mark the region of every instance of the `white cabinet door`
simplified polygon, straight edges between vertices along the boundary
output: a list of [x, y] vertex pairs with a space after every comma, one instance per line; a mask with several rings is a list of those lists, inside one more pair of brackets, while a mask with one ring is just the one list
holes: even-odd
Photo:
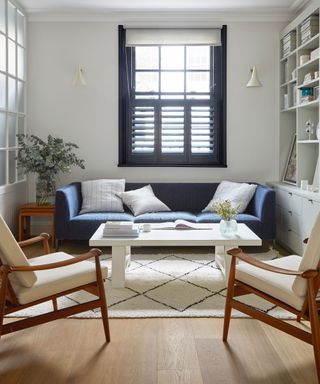
[[303, 238], [309, 237], [313, 226], [317, 216], [320, 211], [320, 203], [315, 201], [311, 199], [304, 198], [303, 201], [302, 223], [302, 234]]

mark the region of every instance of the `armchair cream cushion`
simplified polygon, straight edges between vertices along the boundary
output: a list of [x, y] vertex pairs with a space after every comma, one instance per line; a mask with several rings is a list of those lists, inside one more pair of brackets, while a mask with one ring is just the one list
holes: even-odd
[[[4, 220], [2, 216], [0, 216], [0, 258], [3, 264], [11, 266], [28, 266], [30, 265], [25, 255], [16, 241], [9, 228]], [[31, 271], [29, 272], [10, 273], [10, 280], [13, 284], [14, 281], [24, 287], [32, 287], [35, 282], [36, 282], [37, 278], [34, 272]]]
[[[317, 218], [313, 227], [299, 267], [299, 271], [313, 270], [317, 269], [319, 263], [320, 257], [320, 214], [318, 214]], [[296, 294], [301, 296], [305, 296], [307, 291], [307, 283], [306, 279], [298, 276], [295, 280], [293, 284], [293, 289]]]
[[[12, 284], [14, 290], [20, 304], [25, 304], [77, 287], [96, 281], [96, 268], [94, 262], [87, 261], [84, 261], [68, 266], [52, 269], [36, 271], [37, 280], [31, 288], [26, 287], [15, 283]], [[50, 254], [30, 259], [30, 265], [40, 265], [58, 262], [74, 258], [74, 257], [63, 252], [57, 252]], [[101, 265], [102, 275], [103, 279], [107, 277], [107, 268]]]
[[[282, 301], [298, 310], [301, 310], [305, 298], [298, 295], [296, 293], [292, 288], [293, 284], [295, 280], [295, 276], [284, 275], [264, 270], [246, 263], [240, 263], [236, 269], [236, 279], [253, 287], [269, 295]], [[265, 261], [265, 263], [281, 268], [294, 270], [298, 270], [301, 262], [301, 256], [293, 255], [269, 261]]]

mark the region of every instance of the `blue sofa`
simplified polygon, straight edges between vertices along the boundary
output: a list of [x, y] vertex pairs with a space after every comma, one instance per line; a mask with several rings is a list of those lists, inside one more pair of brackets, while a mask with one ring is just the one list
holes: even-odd
[[[156, 196], [171, 208], [172, 212], [147, 213], [135, 217], [127, 208], [124, 213], [114, 212], [96, 212], [79, 214], [82, 203], [81, 182], [75, 182], [60, 188], [56, 191], [55, 212], [55, 235], [57, 241], [64, 240], [88, 240], [100, 225], [108, 220], [134, 221], [134, 223], [175, 221], [177, 218], [199, 223], [216, 223], [220, 221], [220, 217], [216, 214], [209, 212], [201, 213], [212, 197], [219, 183], [150, 183]], [[255, 194], [244, 213], [237, 216], [236, 220], [240, 223], [246, 223], [261, 239], [275, 239], [275, 193], [271, 188], [258, 184]], [[126, 190], [133, 190], [144, 186], [148, 183], [126, 183]]]

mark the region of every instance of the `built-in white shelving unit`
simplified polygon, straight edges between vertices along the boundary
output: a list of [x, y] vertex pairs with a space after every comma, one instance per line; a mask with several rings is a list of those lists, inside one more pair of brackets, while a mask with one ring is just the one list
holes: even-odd
[[[319, 2], [314, 1], [280, 33], [280, 82], [279, 86], [280, 98], [280, 157], [279, 182], [268, 183], [276, 190], [277, 240], [295, 252], [300, 254], [303, 250], [302, 239], [308, 236], [316, 216], [320, 209], [319, 177], [320, 173], [319, 160], [319, 141], [316, 134], [317, 126], [319, 122], [319, 48], [320, 44], [319, 23]], [[296, 171], [293, 185], [283, 183], [283, 179], [287, 165], [288, 158], [294, 137], [296, 137]], [[309, 185], [317, 184], [318, 190], [314, 191], [301, 189], [301, 180], [308, 180]], [[311, 123], [313, 131], [312, 136], [306, 132], [307, 122]]]

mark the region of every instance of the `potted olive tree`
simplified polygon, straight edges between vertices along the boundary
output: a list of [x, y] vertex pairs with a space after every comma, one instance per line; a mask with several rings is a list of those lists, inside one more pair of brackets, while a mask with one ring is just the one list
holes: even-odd
[[74, 151], [79, 146], [70, 142], [66, 142], [62, 139], [48, 135], [47, 141], [43, 140], [35, 135], [17, 134], [18, 144], [17, 165], [23, 170], [25, 174], [34, 173], [37, 175], [36, 191], [36, 199], [39, 206], [53, 202], [55, 191], [56, 181], [58, 173], [66, 173], [70, 172], [72, 166], [78, 166], [84, 170], [84, 160], [78, 158]]

